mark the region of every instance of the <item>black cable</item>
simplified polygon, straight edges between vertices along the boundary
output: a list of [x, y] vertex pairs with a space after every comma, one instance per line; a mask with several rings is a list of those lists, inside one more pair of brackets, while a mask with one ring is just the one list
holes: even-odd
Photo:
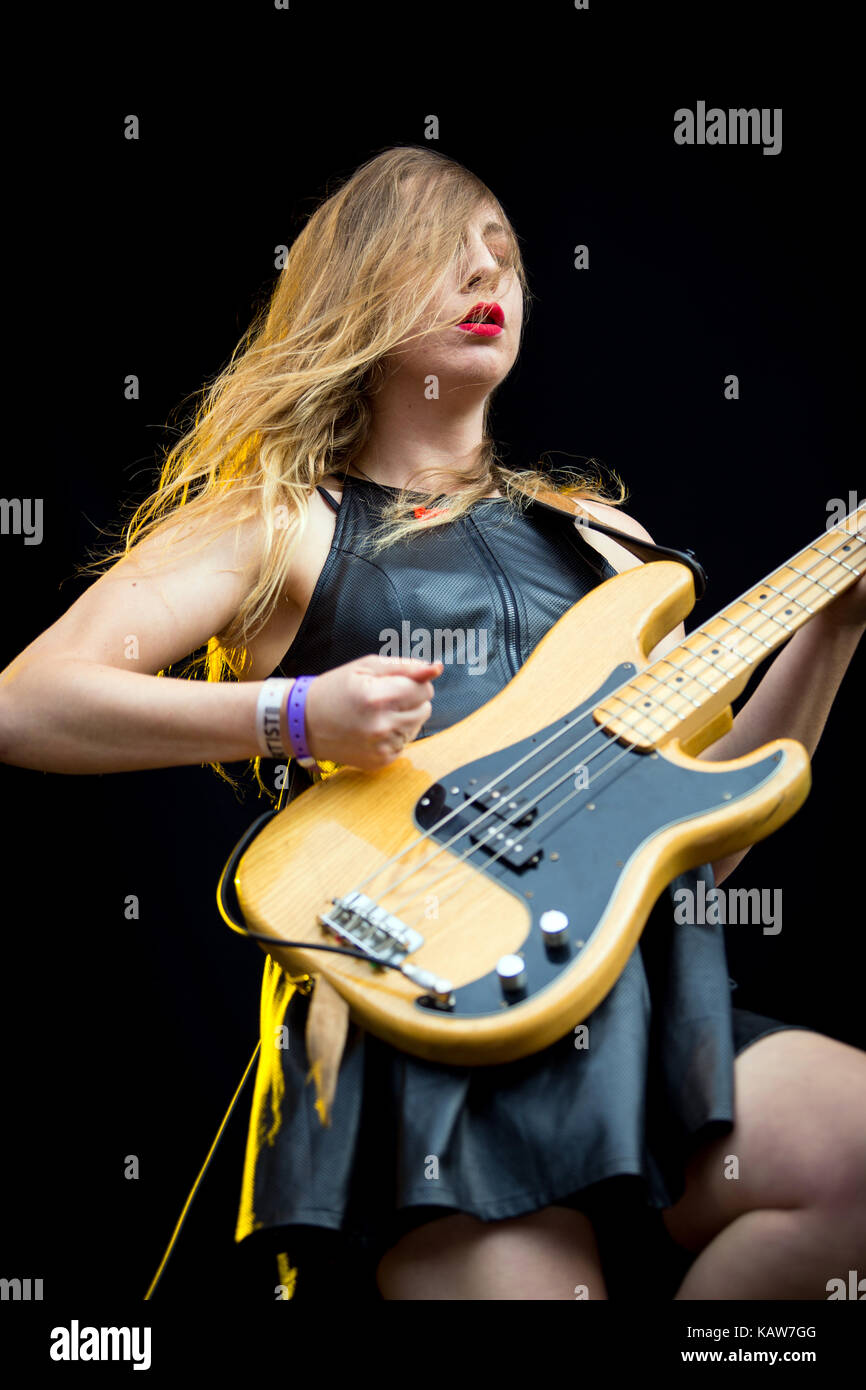
[[360, 951], [349, 948], [297, 940], [289, 940], [279, 937], [273, 937], [243, 929], [232, 923], [227, 922], [231, 930], [250, 939], [264, 942], [278, 946], [297, 948], [307, 950], [318, 950], [343, 954], [383, 968], [391, 968], [399, 971], [403, 967], [398, 963], [382, 960]]

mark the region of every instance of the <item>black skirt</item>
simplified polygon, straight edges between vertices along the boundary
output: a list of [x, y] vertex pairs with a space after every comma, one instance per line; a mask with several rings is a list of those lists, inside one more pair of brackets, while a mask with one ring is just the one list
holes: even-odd
[[[685, 1165], [693, 1151], [733, 1127], [735, 1057], [761, 1036], [795, 1026], [733, 1007], [722, 926], [678, 924], [669, 894], [701, 877], [713, 888], [712, 870], [705, 866], [676, 880], [662, 896], [617, 984], [586, 1021], [586, 1034], [569, 1034], [536, 1055], [498, 1066], [456, 1067], [431, 1063], [395, 1049], [351, 1023], [329, 1128], [320, 1123], [303, 1039], [309, 998], [295, 991], [284, 1014], [263, 1007], [261, 1056], [252, 1110], [236, 1241], [282, 1256], [280, 1269], [297, 1268], [296, 1294], [304, 1290], [305, 1267], [349, 1260], [374, 1298], [375, 1267], [384, 1251], [412, 1227], [454, 1212], [470, 1213], [484, 1222], [514, 1217], [555, 1204], [584, 1210], [595, 1226], [611, 1296], [615, 1296], [617, 1241], [627, 1241], [631, 1270], [641, 1241], [657, 1242], [663, 1229], [659, 1213], [683, 1195]], [[286, 980], [268, 959], [263, 997]], [[273, 1028], [286, 1024], [288, 1046], [275, 1047]]]

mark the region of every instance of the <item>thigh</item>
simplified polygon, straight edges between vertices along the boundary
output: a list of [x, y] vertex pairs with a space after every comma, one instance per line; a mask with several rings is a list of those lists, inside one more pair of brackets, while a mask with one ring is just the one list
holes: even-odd
[[792, 1028], [761, 1038], [741, 1053], [735, 1061], [735, 1123], [732, 1132], [702, 1148], [689, 1162], [684, 1195], [662, 1215], [672, 1239], [689, 1250], [698, 1251], [741, 1214], [752, 1210], [862, 1204], [866, 1158], [866, 1053], [820, 1034]]
[[587, 1216], [570, 1208], [551, 1206], [517, 1218], [486, 1222], [462, 1212], [429, 1222], [407, 1233], [382, 1257], [377, 1270], [377, 1285], [384, 1299], [421, 1300], [544, 1300], [605, 1299], [606, 1294], [595, 1233]]

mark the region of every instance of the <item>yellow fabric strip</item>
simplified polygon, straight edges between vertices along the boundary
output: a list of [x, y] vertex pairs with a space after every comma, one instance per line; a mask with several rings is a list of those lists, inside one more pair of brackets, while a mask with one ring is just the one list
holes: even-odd
[[[307, 988], [309, 976], [289, 977], [270, 956], [266, 956], [260, 1005], [260, 1030], [261, 1044], [254, 1088], [241, 1189], [241, 1196], [234, 1241], [239, 1242], [263, 1224], [255, 1217], [254, 1188], [257, 1157], [265, 1142], [272, 1146], [280, 1128], [284, 1081], [280, 1048], [287, 1043], [285, 1014], [291, 998], [297, 988]], [[268, 1107], [272, 1118], [268, 1128]]]
[[285, 1289], [285, 1300], [291, 1299], [294, 1295], [296, 1286], [298, 1270], [290, 1266], [287, 1253], [277, 1253], [278, 1281], [279, 1286]]

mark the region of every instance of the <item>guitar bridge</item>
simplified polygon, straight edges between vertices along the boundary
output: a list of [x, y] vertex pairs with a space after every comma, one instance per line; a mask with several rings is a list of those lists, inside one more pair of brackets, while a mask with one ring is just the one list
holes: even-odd
[[333, 909], [318, 915], [319, 922], [342, 942], [351, 945], [368, 956], [373, 964], [378, 961], [397, 964], [424, 945], [424, 937], [365, 895], [356, 890], [333, 900]]

